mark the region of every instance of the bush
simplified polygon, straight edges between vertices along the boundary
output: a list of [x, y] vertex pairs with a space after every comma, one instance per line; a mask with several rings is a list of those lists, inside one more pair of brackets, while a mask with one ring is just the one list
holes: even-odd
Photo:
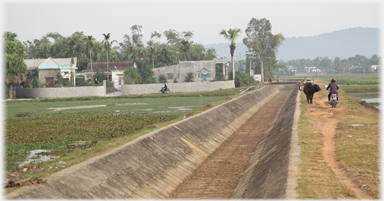
[[191, 72], [187, 73], [187, 76], [185, 78], [184, 82], [193, 82], [193, 74], [194, 73]]
[[173, 79], [174, 78], [174, 74], [172, 73], [167, 73], [168, 79]]
[[[253, 77], [246, 73], [236, 72], [235, 73], [235, 87], [239, 87], [255, 85], [256, 83], [256, 82]], [[233, 73], [229, 74], [232, 75], [232, 74]]]
[[114, 85], [112, 81], [108, 80], [107, 79], [106, 84], [107, 88], [111, 88], [115, 86]]
[[91, 86], [92, 84], [85, 80], [85, 76], [78, 76], [76, 79], [76, 86]]
[[166, 76], [162, 75], [159, 75], [159, 83], [167, 83], [167, 79]]
[[175, 78], [174, 77], [173, 83], [178, 83], [177, 79]]

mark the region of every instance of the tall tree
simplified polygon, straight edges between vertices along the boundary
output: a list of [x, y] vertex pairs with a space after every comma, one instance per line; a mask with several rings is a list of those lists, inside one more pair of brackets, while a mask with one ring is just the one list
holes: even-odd
[[87, 47], [89, 54], [90, 59], [91, 67], [92, 81], [93, 79], [93, 71], [92, 64], [92, 60], [91, 56], [93, 47], [94, 45], [93, 38], [92, 36], [88, 36], [87, 39], [86, 44], [87, 42]]
[[171, 45], [175, 45], [176, 44], [180, 41], [179, 34], [180, 33], [178, 33], [174, 30], [172, 29], [168, 29], [170, 30], [164, 31], [163, 35], [164, 33], [164, 35], [167, 39], [167, 43]]
[[[104, 38], [103, 43], [105, 48], [107, 52], [107, 75], [109, 71], [108, 64], [108, 55], [110, 48], [110, 41], [109, 43], [110, 37], [110, 33], [106, 34], [103, 34]], [[108, 80], [108, 77], [107, 78]]]
[[[277, 50], [277, 48], [281, 45], [284, 38], [282, 34], [273, 35], [271, 30], [272, 28], [270, 21], [264, 18], [259, 20], [254, 18], [252, 18], [248, 24], [245, 32], [247, 36], [243, 39], [243, 43], [248, 47], [249, 52], [252, 52], [259, 60], [262, 73], [262, 81], [264, 81], [264, 65], [263, 67], [264, 60], [268, 57], [269, 63], [276, 63], [275, 61]], [[272, 72], [273, 70], [273, 66], [271, 66]]]
[[22, 82], [26, 80], [26, 78], [25, 74], [27, 70], [27, 66], [24, 62], [23, 58], [26, 57], [26, 49], [20, 41], [15, 38], [17, 38], [17, 34], [11, 32], [7, 32], [4, 34], [6, 46], [5, 47], [6, 53], [5, 57], [6, 69], [5, 68], [6, 81], [9, 86], [9, 98], [11, 99], [13, 98], [13, 94], [15, 91], [15, 87], [13, 86], [21, 84]]
[[132, 39], [132, 43], [133, 43], [135, 47], [139, 47], [143, 46], [142, 40], [142, 36], [144, 35], [141, 34], [142, 26], [140, 25], [134, 25], [131, 27]]
[[241, 30], [237, 28], [233, 29], [230, 29], [227, 31], [223, 29], [220, 33], [220, 35], [224, 36], [227, 39], [231, 41], [230, 50], [231, 57], [232, 69], [233, 79], [235, 83], [234, 61], [233, 56], [234, 58], [234, 52], [236, 47], [235, 44], [235, 40], [240, 36]]
[[180, 48], [180, 51], [184, 53], [184, 58], [186, 62], [186, 53], [189, 51], [190, 47], [190, 43], [186, 40], [182, 40], [181, 43], [182, 44]]

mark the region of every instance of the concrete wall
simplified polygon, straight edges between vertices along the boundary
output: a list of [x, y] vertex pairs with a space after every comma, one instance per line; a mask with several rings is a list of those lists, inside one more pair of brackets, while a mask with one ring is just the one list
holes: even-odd
[[[192, 72], [194, 77], [194, 81], [197, 82], [203, 81], [203, 79], [198, 77], [200, 76], [199, 75], [204, 68], [210, 73], [210, 77], [205, 79], [209, 81], [214, 79], [216, 75], [216, 70], [215, 65], [218, 63], [222, 63], [224, 64], [228, 62], [227, 58], [222, 58], [224, 59], [217, 59], [202, 61], [179, 61], [179, 64], [175, 65], [157, 68], [153, 68], [154, 76], [156, 76], [157, 81], [160, 75], [164, 75], [167, 76], [167, 74], [172, 73], [176, 79], [180, 82], [184, 82], [184, 80], [187, 75], [187, 73]], [[208, 72], [203, 72], [206, 73]]]
[[17, 86], [16, 91], [16, 98], [53, 98], [74, 97], [97, 96], [105, 96], [106, 94], [106, 81], [104, 81], [102, 86], [95, 86], [73, 87], [62, 87], [40, 88], [24, 88], [21, 86]]
[[[167, 83], [167, 87], [169, 88], [171, 92], [190, 92], [207, 91], [211, 91], [223, 89], [235, 88], [234, 84], [232, 80], [228, 81], [204, 82], [195, 82], [173, 83]], [[159, 92], [164, 85], [165, 84], [159, 83], [157, 84], [144, 84], [128, 85], [124, 85], [121, 87], [122, 91], [122, 95], [142, 94], [155, 93], [159, 93]]]
[[32, 187], [23, 187], [7, 195], [6, 198], [26, 199], [30, 198], [39, 199], [43, 198], [60, 199], [84, 199], [107, 198], [124, 199], [128, 198], [139, 199], [164, 199], [186, 178], [237, 129], [261, 107], [278, 93], [282, 86], [271, 85], [250, 93], [194, 116], [147, 134], [133, 141], [95, 157], [51, 175], [46, 184]]

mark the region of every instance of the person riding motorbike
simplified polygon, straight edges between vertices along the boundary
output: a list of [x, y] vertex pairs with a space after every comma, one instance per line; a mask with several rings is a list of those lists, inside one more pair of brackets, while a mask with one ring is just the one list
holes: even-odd
[[330, 81], [332, 82], [327, 86], [327, 90], [330, 89], [330, 91], [328, 95], [328, 101], [330, 101], [330, 98], [331, 94], [337, 94], [337, 101], [338, 99], [338, 93], [339, 87], [336, 83], [336, 81], [334, 78]]
[[272, 83], [272, 79], [271, 76], [268, 80], [269, 83]]
[[164, 87], [162, 87], [161, 91], [163, 94], [166, 90], [167, 92], [167, 86], [164, 82]]

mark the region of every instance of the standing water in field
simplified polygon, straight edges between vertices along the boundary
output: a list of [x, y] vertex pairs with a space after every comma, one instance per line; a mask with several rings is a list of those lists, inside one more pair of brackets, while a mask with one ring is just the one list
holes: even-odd
[[29, 151], [29, 154], [27, 158], [24, 162], [19, 165], [19, 167], [23, 167], [21, 166], [28, 164], [32, 162], [43, 162], [52, 160], [58, 157], [58, 156], [45, 155], [41, 155], [38, 153], [49, 152], [51, 151], [47, 150], [38, 149], [36, 150]]
[[[379, 103], [381, 105], [382, 101], [381, 96], [380, 98], [380, 93], [375, 92], [371, 93], [373, 92], [369, 93], [354, 93], [348, 94], [354, 97], [358, 98], [362, 101], [364, 101], [368, 103]], [[376, 106], [374, 106], [378, 108], [379, 109], [381, 109], [381, 106]]]

